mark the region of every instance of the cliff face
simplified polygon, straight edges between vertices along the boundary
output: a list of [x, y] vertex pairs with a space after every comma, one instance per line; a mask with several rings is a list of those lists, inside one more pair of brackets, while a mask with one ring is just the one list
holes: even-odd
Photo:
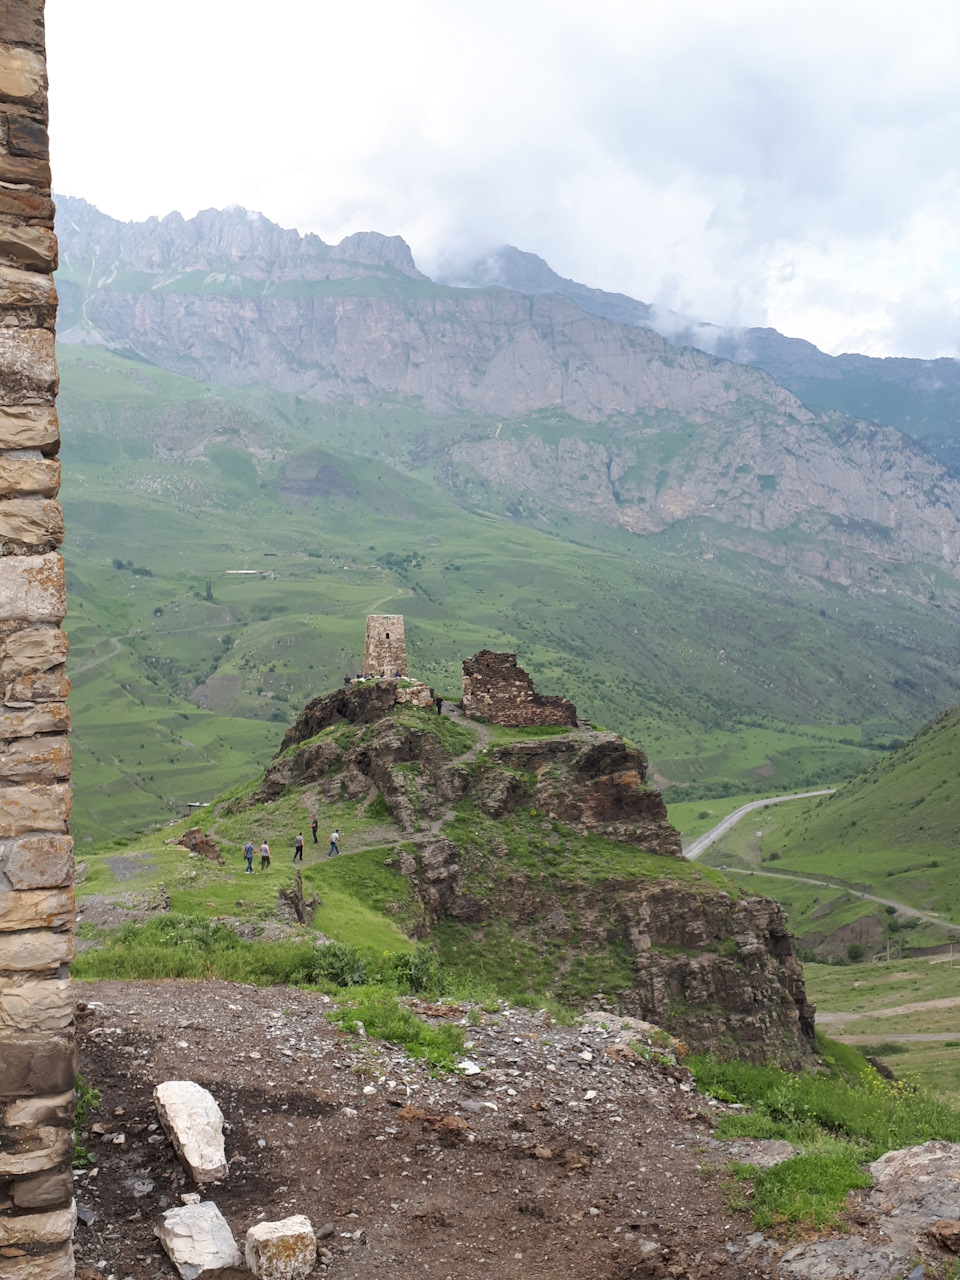
[[393, 703], [397, 682], [387, 680], [338, 691], [309, 703], [256, 790], [240, 804], [270, 803], [291, 788], [314, 788], [318, 799], [381, 800], [396, 826], [394, 855], [386, 861], [410, 880], [414, 895], [414, 934], [434, 939], [446, 961], [470, 972], [503, 966], [505, 954], [530, 977], [530, 989], [580, 1004], [599, 989], [620, 1009], [666, 1027], [691, 1045], [760, 1060], [772, 1057], [795, 1066], [810, 1059], [814, 1012], [806, 1000], [802, 971], [780, 907], [767, 899], [739, 897], [684, 860], [660, 794], [646, 785], [647, 757], [615, 734], [578, 729], [537, 736], [437, 717]]
[[781, 565], [802, 576], [876, 589], [879, 563], [932, 563], [956, 576], [960, 562], [960, 483], [906, 436], [832, 413], [813, 412], [764, 372], [669, 342], [651, 329], [629, 299], [583, 289], [518, 254], [530, 294], [502, 288], [460, 289], [435, 284], [418, 273], [404, 241], [365, 232], [334, 247], [239, 209], [123, 225], [78, 200], [60, 204], [62, 341], [93, 341], [139, 353], [162, 367], [218, 384], [264, 386], [324, 403], [376, 407], [399, 400], [428, 417], [415, 441], [384, 428], [383, 446], [403, 464], [429, 467], [456, 491], [513, 496], [528, 505], [646, 534], [700, 521], [701, 539]]

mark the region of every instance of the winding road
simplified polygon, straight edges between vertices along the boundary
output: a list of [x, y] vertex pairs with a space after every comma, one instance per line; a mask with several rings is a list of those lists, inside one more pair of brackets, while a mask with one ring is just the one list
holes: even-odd
[[773, 804], [825, 795], [834, 794], [835, 789], [830, 788], [808, 792], [767, 798], [748, 803], [735, 810], [714, 827], [691, 843], [683, 852], [685, 859], [695, 860], [728, 831], [747, 813]]

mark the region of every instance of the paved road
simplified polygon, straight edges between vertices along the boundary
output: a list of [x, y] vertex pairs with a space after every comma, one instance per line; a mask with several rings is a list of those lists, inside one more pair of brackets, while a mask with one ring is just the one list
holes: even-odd
[[936, 914], [922, 911], [905, 903], [881, 897], [848, 887], [835, 881], [827, 881], [784, 872], [756, 871], [727, 867], [724, 873], [752, 876], [762, 876], [773, 879], [792, 880], [834, 890], [838, 895], [843, 893], [882, 905], [894, 907], [897, 911], [909, 914], [951, 930], [960, 932], [960, 925], [951, 922]]
[[748, 813], [768, 805], [806, 798], [815, 797], [834, 793], [835, 789], [825, 789], [809, 792], [768, 798], [748, 803], [732, 812], [713, 828], [690, 844], [683, 852], [687, 860], [694, 860], [719, 839]]

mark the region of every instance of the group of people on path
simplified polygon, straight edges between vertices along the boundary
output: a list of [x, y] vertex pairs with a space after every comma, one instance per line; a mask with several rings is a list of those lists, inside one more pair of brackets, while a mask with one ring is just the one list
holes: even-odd
[[[253, 841], [249, 838], [244, 847], [244, 855], [246, 862], [245, 873], [252, 874], [255, 849]], [[295, 838], [293, 860], [295, 864], [298, 860], [303, 863], [304, 853], [304, 840], [303, 833], [299, 832]], [[327, 855], [328, 859], [340, 853], [339, 842], [340, 838], [338, 828], [334, 828], [330, 836], [330, 843]], [[271, 864], [271, 856], [268, 842], [265, 838], [260, 848], [261, 861], [260, 870], [265, 871]], [[319, 843], [317, 835], [318, 827], [317, 817], [313, 815], [310, 828], [315, 846]]]

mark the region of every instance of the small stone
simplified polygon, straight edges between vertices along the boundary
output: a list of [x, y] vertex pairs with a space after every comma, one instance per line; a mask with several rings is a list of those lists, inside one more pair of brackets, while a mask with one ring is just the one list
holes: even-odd
[[928, 1232], [935, 1241], [952, 1252], [960, 1254], [960, 1221], [953, 1219], [941, 1219], [932, 1223], [928, 1228]]
[[358, 1114], [356, 1109], [348, 1106], [344, 1106], [341, 1111], [341, 1114], [348, 1118], [355, 1118]]
[[191, 1081], [167, 1081], [158, 1086], [153, 1093], [159, 1118], [172, 1142], [184, 1167], [198, 1184], [220, 1180], [228, 1174], [223, 1135], [223, 1115], [213, 1096], [205, 1089]]
[[463, 1059], [457, 1063], [458, 1069], [466, 1076], [475, 1076], [481, 1074], [482, 1068], [476, 1063], [469, 1059]]
[[261, 1222], [248, 1230], [245, 1243], [245, 1261], [252, 1274], [262, 1280], [305, 1280], [316, 1264], [317, 1246], [310, 1219], [303, 1215], [295, 1215], [276, 1222]]
[[214, 1202], [206, 1201], [169, 1210], [163, 1214], [163, 1224], [158, 1231], [159, 1241], [184, 1280], [218, 1280], [231, 1274], [231, 1269], [241, 1269], [243, 1260], [229, 1226]]
[[183, 1193], [180, 1197], [182, 1203], [186, 1205], [199, 1204], [201, 1200], [200, 1194], [192, 1192], [190, 1193]]
[[370, 1096], [376, 1094], [377, 1092], [376, 1086], [369, 1084], [363, 1087], [363, 1095]]
[[584, 1095], [584, 1101], [590, 1101], [598, 1097], [598, 1093], [596, 1090], [587, 1090]]

